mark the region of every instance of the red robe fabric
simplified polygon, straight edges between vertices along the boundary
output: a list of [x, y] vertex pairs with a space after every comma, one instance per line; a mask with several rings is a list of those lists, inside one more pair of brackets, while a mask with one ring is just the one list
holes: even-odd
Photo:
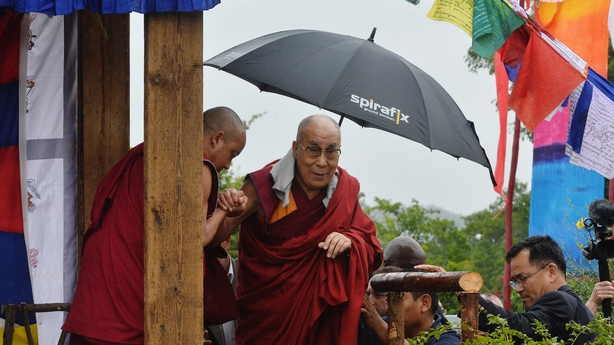
[[[66, 321], [62, 328], [68, 332], [103, 341], [122, 344], [144, 344], [144, 257], [143, 240], [144, 232], [143, 143], [128, 152], [107, 174], [97, 189], [91, 212], [91, 224], [86, 233], [80, 270], [74, 299]], [[211, 162], [204, 159], [204, 163], [212, 169], [212, 191], [209, 201], [208, 216], [214, 211], [217, 203], [217, 172]]]
[[[293, 185], [293, 193], [298, 209], [280, 220], [265, 226], [279, 202], [272, 190], [273, 181], [269, 174], [271, 165], [249, 175], [253, 181], [266, 211], [267, 220], [259, 220], [255, 214], [242, 224], [239, 241], [239, 260], [237, 298], [241, 312], [236, 331], [236, 345], [255, 344], [305, 344], [356, 345], [358, 326], [363, 296], [366, 290], [370, 273], [381, 265], [382, 255], [380, 244], [376, 237], [375, 225], [363, 211], [358, 201], [359, 182], [339, 167], [339, 182], [326, 210], [321, 202], [323, 194], [309, 201], [297, 184]], [[348, 255], [343, 254], [334, 259], [327, 258], [324, 250], [318, 248], [318, 243], [323, 241], [334, 230], [352, 239], [352, 248]]]
[[62, 328], [67, 331], [87, 337], [111, 342], [129, 344], [143, 344], [144, 306], [144, 287], [143, 276], [144, 272], [143, 235], [144, 204], [143, 187], [143, 148], [141, 144], [128, 152], [111, 170], [105, 177], [99, 186], [93, 204], [91, 216], [92, 223], [86, 234], [77, 286], [72, 306], [65, 323]]

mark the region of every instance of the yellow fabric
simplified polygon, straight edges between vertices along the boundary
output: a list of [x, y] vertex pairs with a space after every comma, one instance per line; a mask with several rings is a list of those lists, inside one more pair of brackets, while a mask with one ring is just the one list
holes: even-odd
[[[28, 345], [27, 335], [26, 334], [25, 327], [20, 326], [14, 328], [13, 341], [13, 345]], [[37, 324], [32, 324], [34, 325], [30, 325], [30, 328], [32, 335], [33, 340], [35, 345], [38, 345]], [[4, 329], [0, 332], [4, 337]]]
[[436, 0], [427, 15], [428, 18], [439, 21], [445, 21], [453, 24], [460, 28], [470, 36], [472, 36], [473, 21], [473, 0]]
[[558, 39], [584, 60], [590, 67], [603, 76], [607, 76], [608, 42], [609, 35], [607, 22], [609, 12], [610, 0], [566, 0], [559, 2], [540, 2], [538, 14], [541, 24]]
[[284, 217], [297, 209], [297, 206], [295, 200], [291, 191], [290, 192], [289, 201], [288, 206], [284, 207], [281, 200], [280, 201], [269, 222], [269, 224], [271, 224], [280, 219]]

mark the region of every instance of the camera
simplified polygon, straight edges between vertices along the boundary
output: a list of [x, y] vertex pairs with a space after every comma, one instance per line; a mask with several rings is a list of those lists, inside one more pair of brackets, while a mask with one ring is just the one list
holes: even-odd
[[614, 223], [614, 204], [605, 199], [596, 199], [588, 207], [589, 218], [584, 220], [584, 227], [589, 231], [594, 231], [595, 237], [589, 240], [586, 247], [582, 248], [582, 253], [588, 260], [599, 259], [606, 259], [614, 257], [614, 240], [611, 238], [613, 233], [611, 227]]

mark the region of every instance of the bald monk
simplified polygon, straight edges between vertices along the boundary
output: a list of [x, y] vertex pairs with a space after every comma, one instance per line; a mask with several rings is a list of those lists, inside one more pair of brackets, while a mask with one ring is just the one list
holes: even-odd
[[[374, 271], [382, 262], [380, 243], [376, 237], [375, 225], [363, 211], [358, 200], [359, 182], [338, 166], [341, 143], [340, 128], [334, 120], [324, 115], [314, 115], [304, 119], [299, 125], [296, 138], [286, 156], [278, 161], [248, 175], [242, 188], [247, 198], [246, 211], [238, 217], [226, 219], [226, 227], [230, 231], [240, 223], [237, 298], [241, 313], [235, 334], [237, 345], [254, 344], [285, 344], [300, 345], [323, 344], [356, 345], [359, 315], [370, 272]], [[228, 191], [220, 194], [220, 207], [225, 207], [227, 197], [232, 204], [233, 194]], [[217, 235], [224, 236], [223, 225]]]
[[[391, 240], [386, 247], [384, 254], [384, 267], [378, 269], [375, 273], [384, 273], [398, 271], [398, 270], [408, 272], [416, 271], [415, 266], [426, 264], [426, 255], [419, 243], [409, 236], [400, 236]], [[383, 340], [387, 337], [388, 329], [387, 323], [381, 318], [376, 317], [372, 307], [365, 298], [362, 310], [366, 325], [380, 338], [383, 344], [388, 343]], [[443, 311], [440, 307], [436, 307], [435, 315], [438, 323], [447, 324], [450, 322], [444, 316]]]
[[[98, 187], [91, 212], [91, 224], [85, 235], [83, 253], [77, 286], [72, 306], [65, 323], [62, 328], [71, 334], [71, 345], [90, 344], [95, 345], [144, 344], [144, 253], [143, 247], [144, 225], [143, 143], [128, 152], [109, 172]], [[204, 125], [203, 148], [203, 192], [204, 212], [208, 219], [204, 221], [201, 237], [203, 246], [207, 245], [213, 237], [221, 220], [225, 218], [227, 211], [216, 207], [218, 187], [217, 172], [228, 169], [233, 158], [240, 154], [245, 145], [246, 137], [242, 122], [235, 112], [225, 106], [206, 110], [203, 116]], [[235, 206], [236, 211], [241, 211], [240, 203], [246, 199], [238, 193]]]
[[414, 266], [422, 264], [426, 264], [426, 255], [419, 243], [409, 236], [399, 236], [389, 242], [384, 253], [384, 266], [395, 266], [407, 271], [414, 271]]

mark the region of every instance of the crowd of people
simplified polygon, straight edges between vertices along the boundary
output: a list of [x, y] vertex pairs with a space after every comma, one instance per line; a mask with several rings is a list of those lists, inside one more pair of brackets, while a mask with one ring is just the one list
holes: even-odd
[[[338, 165], [341, 152], [341, 132], [338, 124], [326, 115], [312, 115], [302, 120], [290, 148], [284, 156], [247, 175], [241, 189], [218, 190], [218, 172], [227, 169], [246, 144], [246, 134], [239, 116], [229, 108], [217, 107], [203, 112], [203, 200], [206, 217], [201, 234], [203, 248], [205, 296], [205, 344], [229, 345], [260, 344], [334, 344], [349, 345], [388, 344], [387, 304], [386, 293], [373, 290], [369, 280], [374, 274], [411, 271], [442, 272], [444, 268], [427, 264], [426, 255], [419, 243], [407, 236], [398, 237], [389, 242], [384, 253], [376, 236], [375, 224], [364, 212], [359, 202], [360, 182]], [[86, 233], [80, 271], [73, 303], [63, 329], [70, 332], [72, 345], [144, 344], [143, 169], [143, 144], [131, 149], [112, 169], [98, 187], [91, 215], [92, 224]], [[566, 283], [566, 265], [560, 246], [548, 236], [532, 236], [514, 245], [506, 255], [512, 274], [511, 285], [523, 301], [525, 312], [507, 311], [495, 295], [480, 296], [479, 330], [493, 331], [486, 319], [487, 314], [499, 315], [507, 320], [510, 326], [537, 340], [540, 336], [532, 331], [536, 320], [544, 324], [553, 335], [566, 340], [572, 335], [565, 326], [570, 320], [587, 325], [603, 299], [612, 297], [614, 286], [609, 282], [598, 283], [586, 306]], [[403, 294], [404, 333], [409, 338], [448, 324], [436, 291], [410, 291]], [[429, 338], [427, 344], [460, 344], [460, 336], [454, 328], [448, 327], [438, 336]], [[227, 254], [230, 236], [238, 226], [239, 230], [238, 256], [236, 260]], [[575, 344], [591, 341], [595, 334], [581, 334]]]

